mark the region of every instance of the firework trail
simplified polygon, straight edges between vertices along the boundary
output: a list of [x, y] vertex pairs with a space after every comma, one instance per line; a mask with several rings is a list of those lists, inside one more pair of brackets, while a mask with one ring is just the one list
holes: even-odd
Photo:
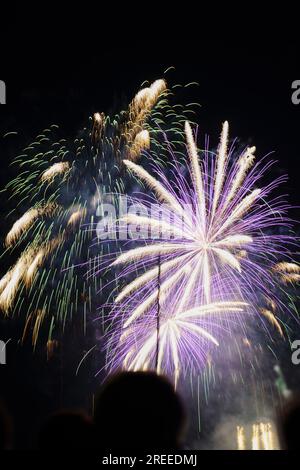
[[252, 450], [274, 450], [274, 439], [273, 434], [272, 427], [271, 423], [264, 423], [262, 422], [257, 424], [253, 424], [252, 429]]
[[[10, 200], [16, 201], [15, 208], [10, 215], [15, 220], [5, 239], [6, 250], [2, 256], [19, 257], [0, 281], [0, 309], [7, 315], [20, 315], [26, 313], [24, 333], [32, 332], [35, 345], [43, 322], [47, 321], [49, 328], [46, 338], [51, 349], [55, 343], [52, 335], [75, 316], [82, 315], [84, 322], [84, 332], [89, 313], [93, 311], [96, 294], [102, 285], [102, 280], [97, 278], [83, 279], [83, 271], [74, 267], [84, 263], [91, 255], [89, 249], [92, 233], [90, 229], [95, 222], [96, 210], [106, 193], [123, 192], [127, 190], [122, 160], [137, 161], [145, 149], [152, 148], [154, 152], [164, 155], [161, 143], [163, 132], [170, 131], [176, 140], [181, 133], [179, 121], [186, 115], [182, 106], [173, 107], [169, 104], [172, 94], [164, 80], [157, 80], [151, 85], [139, 91], [130, 104], [128, 109], [113, 116], [106, 116], [102, 113], [95, 113], [88, 128], [83, 129], [73, 143], [57, 138], [58, 126], [52, 126], [41, 133], [12, 163], [20, 170], [18, 176], [5, 188], [10, 194]], [[24, 212], [17, 221], [16, 214]], [[89, 269], [94, 268], [90, 262]]]
[[[255, 147], [246, 148], [240, 155], [236, 155], [233, 148], [228, 146], [228, 122], [223, 124], [218, 150], [215, 155], [206, 148], [201, 161], [190, 124], [186, 121], [185, 126], [187, 159], [180, 159], [171, 152], [171, 170], [170, 175], [153, 161], [151, 173], [132, 161], [125, 159], [124, 163], [130, 172], [155, 194], [154, 199], [141, 194], [137, 202], [145, 207], [143, 214], [127, 214], [117, 221], [129, 234], [139, 234], [134, 240], [141, 245], [122, 252], [111, 265], [119, 271], [119, 285], [123, 286], [116, 295], [111, 315], [114, 320], [113, 332], [108, 341], [108, 369], [120, 367], [133, 370], [154, 368], [157, 342], [159, 342], [159, 356], [156, 360], [158, 370], [173, 375], [177, 383], [180, 371], [189, 371], [193, 362], [198, 370], [210, 350], [210, 345], [216, 346], [232, 325], [240, 325], [244, 332], [247, 317], [256, 315], [261, 323], [265, 319], [283, 336], [283, 323], [279, 315], [286, 311], [286, 306], [278, 294], [279, 282], [294, 282], [299, 280], [300, 268], [292, 261], [291, 250], [296, 243], [287, 214], [288, 205], [283, 198], [271, 195], [286, 179], [283, 175], [265, 186], [259, 186], [262, 178], [270, 169], [273, 163], [262, 160], [255, 164]], [[156, 324], [159, 301], [160, 328], [158, 333]]]
[[237, 442], [237, 450], [246, 450], [251, 448], [253, 450], [273, 450], [278, 448], [276, 432], [274, 432], [271, 422], [261, 422], [252, 424], [251, 429], [251, 434], [249, 433], [250, 429], [247, 429], [247, 437], [244, 426], [237, 426], [236, 432]]
[[245, 438], [245, 431], [243, 426], [237, 426], [237, 449], [240, 450], [244, 450], [246, 449]]

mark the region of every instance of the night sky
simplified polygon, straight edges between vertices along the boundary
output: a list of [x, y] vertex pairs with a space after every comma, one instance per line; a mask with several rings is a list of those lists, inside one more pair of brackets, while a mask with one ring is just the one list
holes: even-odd
[[[298, 45], [294, 42], [282, 44], [266, 43], [251, 47], [239, 45], [225, 46], [220, 42], [200, 41], [146, 41], [136, 46], [123, 46], [111, 44], [104, 48], [92, 42], [81, 48], [67, 39], [64, 45], [54, 44], [37, 52], [32, 47], [16, 48], [4, 54], [0, 69], [0, 80], [6, 81], [7, 93], [7, 104], [0, 107], [0, 154], [1, 162], [0, 183], [1, 189], [14, 174], [9, 165], [11, 159], [43, 129], [53, 123], [58, 124], [67, 138], [73, 139], [80, 128], [86, 125], [89, 116], [98, 111], [110, 112], [124, 107], [146, 79], [152, 81], [163, 76], [164, 70], [171, 66], [176, 67], [165, 76], [170, 84], [198, 82], [200, 86], [189, 89], [185, 95], [185, 101], [199, 102], [201, 106], [197, 112], [200, 136], [210, 134], [212, 143], [216, 145], [222, 123], [225, 119], [229, 120], [231, 137], [238, 137], [242, 143], [256, 145], [259, 157], [273, 151], [272, 158], [278, 160], [278, 173], [288, 173], [290, 179], [284, 188], [292, 205], [299, 205], [300, 131], [300, 105], [294, 105], [291, 100], [293, 81], [300, 78]], [[93, 363], [87, 363], [80, 377], [74, 377], [74, 369], [81, 355], [80, 351], [49, 363], [37, 354], [33, 355], [31, 349], [18, 345], [14, 335], [18, 328], [17, 318], [12, 321], [8, 319], [0, 322], [3, 339], [11, 338], [11, 345], [8, 349], [8, 366], [0, 366], [1, 389], [12, 411], [20, 419], [30, 419], [23, 408], [33, 409], [33, 422], [37, 423], [49, 412], [59, 406], [91, 406], [90, 398], [86, 399], [85, 390], [93, 390], [95, 382], [88, 372]], [[5, 197], [0, 198], [1, 244], [7, 228], [4, 218], [7, 208]], [[67, 332], [64, 341], [66, 348], [73, 340], [72, 332]], [[26, 448], [31, 438], [19, 435], [19, 439]], [[3, 135], [14, 130], [19, 134], [3, 139]], [[299, 220], [299, 211], [295, 209], [290, 215]], [[85, 347], [83, 338], [78, 345], [79, 349]], [[1, 272], [6, 268], [0, 265]]]
[[[298, 163], [298, 138], [300, 114], [300, 106], [293, 105], [291, 99], [291, 83], [297, 79], [299, 62], [296, 42], [276, 44], [272, 43], [249, 46], [222, 47], [222, 42], [197, 41], [185, 42], [145, 42], [124, 51], [119, 45], [111, 45], [96, 52], [93, 46], [88, 50], [63, 45], [58, 49], [56, 45], [38, 54], [31, 49], [19, 53], [17, 65], [10, 55], [2, 60], [1, 77], [7, 84], [7, 107], [0, 107], [1, 132], [16, 130], [20, 133], [19, 146], [27, 142], [34, 133], [52, 123], [56, 123], [63, 127], [67, 136], [73, 137], [81, 126], [85, 125], [88, 116], [99, 110], [106, 112], [128, 102], [144, 80], [151, 81], [162, 76], [164, 70], [173, 65], [177, 69], [166, 75], [170, 83], [198, 82], [200, 86], [192, 89], [190, 98], [202, 105], [197, 117], [201, 133], [207, 133], [215, 139], [219, 133], [220, 123], [226, 118], [231, 124], [231, 134], [245, 141], [255, 142], [260, 156], [272, 151], [290, 176], [290, 192], [292, 200], [297, 187], [295, 167]], [[1, 184], [5, 182], [7, 177], [6, 168], [11, 157], [10, 152], [3, 152], [3, 143], [1, 143], [1, 155], [2, 161]], [[11, 154], [15, 150], [12, 145]]]

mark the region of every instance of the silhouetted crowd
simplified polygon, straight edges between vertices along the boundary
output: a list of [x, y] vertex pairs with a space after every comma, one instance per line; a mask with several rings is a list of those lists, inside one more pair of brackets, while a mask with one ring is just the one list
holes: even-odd
[[[62, 410], [50, 416], [39, 431], [36, 448], [43, 450], [84, 450], [137, 449], [141, 450], [158, 449], [180, 449], [186, 422], [184, 409], [181, 400], [171, 384], [166, 379], [152, 372], [127, 372], [118, 374], [112, 377], [104, 384], [95, 401], [94, 414], [93, 419], [83, 412]], [[12, 424], [3, 406], [0, 410], [0, 449], [13, 449]]]
[[[139, 450], [176, 450], [181, 448], [186, 427], [186, 418], [185, 411], [179, 396], [167, 379], [150, 372], [126, 372], [115, 375], [104, 384], [96, 399], [93, 419], [83, 412], [63, 410], [56, 413], [49, 417], [39, 431], [36, 448], [42, 450], [92, 450], [105, 451], [114, 449]], [[282, 449], [297, 449], [299, 440], [298, 429], [300, 421], [300, 398], [289, 401], [278, 417], [279, 435]], [[13, 424], [4, 406], [0, 404], [0, 450], [13, 449]]]

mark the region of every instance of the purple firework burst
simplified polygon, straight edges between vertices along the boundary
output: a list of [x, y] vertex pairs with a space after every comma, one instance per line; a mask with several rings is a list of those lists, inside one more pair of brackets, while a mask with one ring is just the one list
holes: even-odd
[[285, 307], [276, 292], [279, 280], [295, 282], [300, 279], [300, 270], [291, 257], [291, 247], [297, 242], [291, 231], [291, 222], [287, 215], [288, 205], [282, 196], [271, 196], [276, 188], [287, 179], [283, 175], [265, 186], [261, 186], [261, 180], [275, 162], [255, 161], [255, 147], [246, 148], [241, 154], [235, 155], [234, 148], [228, 149], [228, 123], [224, 122], [217, 152], [203, 151], [200, 157], [190, 125], [186, 121], [185, 128], [187, 156], [183, 161], [170, 151], [171, 177], [158, 162], [153, 162], [151, 174], [142, 167], [130, 161], [124, 161], [127, 168], [155, 194], [154, 200], [146, 196], [138, 200], [139, 208], [143, 202], [143, 212], [127, 214], [117, 222], [130, 233], [138, 233], [138, 245], [120, 254], [111, 265], [117, 268], [122, 266], [118, 275], [120, 282], [131, 280], [117, 293], [112, 310], [114, 326], [108, 342], [107, 368], [123, 367], [130, 370], [156, 368], [158, 372], [162, 371], [174, 374], [176, 383], [181, 371], [186, 371], [192, 363], [197, 365], [202, 364], [211, 348], [217, 346], [223, 331], [230, 329], [231, 322], [240, 323], [250, 314], [266, 319], [283, 335], [283, 328], [277, 313]]

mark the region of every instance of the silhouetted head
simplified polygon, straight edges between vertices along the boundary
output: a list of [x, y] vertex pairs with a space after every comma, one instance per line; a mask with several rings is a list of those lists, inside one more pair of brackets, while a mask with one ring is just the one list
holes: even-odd
[[300, 396], [292, 399], [286, 404], [280, 417], [279, 430], [281, 445], [282, 449], [294, 450], [299, 449], [300, 445], [299, 431], [300, 425]]
[[93, 425], [91, 419], [81, 412], [69, 411], [62, 411], [51, 416], [42, 427], [38, 439], [38, 447], [42, 450], [68, 450], [72, 449], [80, 450], [93, 449], [94, 445], [94, 434]]
[[12, 440], [12, 424], [11, 419], [7, 411], [2, 402], [0, 402], [0, 450], [6, 450], [11, 448]]
[[98, 445], [106, 449], [170, 449], [179, 447], [183, 431], [185, 419], [184, 409], [180, 400], [172, 385], [164, 378], [153, 372], [124, 372], [110, 378], [101, 391], [97, 399], [95, 410], [95, 420]]

